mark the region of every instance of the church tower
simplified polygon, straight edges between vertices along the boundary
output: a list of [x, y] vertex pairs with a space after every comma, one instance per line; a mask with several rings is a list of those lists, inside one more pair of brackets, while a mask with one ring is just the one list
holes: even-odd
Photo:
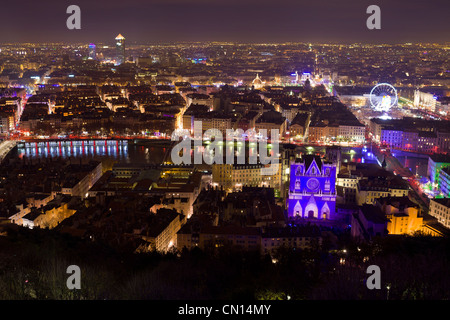
[[340, 169], [341, 165], [341, 147], [339, 146], [332, 146], [326, 148], [326, 156], [327, 160], [332, 162], [332, 163], [336, 165], [336, 174], [339, 174]]

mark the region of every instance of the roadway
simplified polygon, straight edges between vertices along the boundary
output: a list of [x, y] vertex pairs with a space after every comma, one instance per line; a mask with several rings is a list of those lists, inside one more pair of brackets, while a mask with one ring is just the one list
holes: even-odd
[[373, 151], [381, 163], [385, 158], [387, 166], [386, 169], [393, 172], [397, 175], [401, 176], [406, 181], [407, 181], [411, 189], [410, 195], [423, 207], [428, 208], [429, 204], [429, 198], [422, 192], [414, 174], [407, 168], [403, 167], [401, 163], [388, 151], [381, 151], [378, 146], [374, 145]]

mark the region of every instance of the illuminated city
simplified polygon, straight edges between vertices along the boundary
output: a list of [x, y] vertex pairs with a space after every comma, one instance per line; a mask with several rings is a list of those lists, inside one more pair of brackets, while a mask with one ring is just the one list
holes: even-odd
[[[355, 299], [382, 300], [449, 299], [448, 254], [450, 219], [450, 73], [448, 39], [426, 42], [418, 38], [405, 41], [323, 41], [203, 40], [195, 41], [172, 38], [151, 42], [119, 23], [105, 38], [100, 31], [82, 41], [67, 34], [66, 40], [21, 40], [0, 37], [0, 299], [5, 300], [123, 300], [314, 300]], [[368, 290], [366, 269], [373, 264], [381, 268], [383, 283], [380, 290]], [[68, 265], [79, 266], [82, 276], [81, 289], [66, 287]], [[440, 273], [439, 280], [422, 275], [428, 272]]]

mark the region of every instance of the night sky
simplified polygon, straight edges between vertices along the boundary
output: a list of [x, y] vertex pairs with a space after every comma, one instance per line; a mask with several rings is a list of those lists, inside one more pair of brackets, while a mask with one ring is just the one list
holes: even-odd
[[[444, 42], [449, 40], [450, 24], [449, 13], [450, 1], [446, 0], [308, 0], [119, 0], [22, 0], [18, 1], [2, 0], [0, 24], [0, 42], [101, 42], [110, 43], [119, 32], [126, 37], [128, 43], [161, 43], [187, 41], [284, 42], [315, 42], [350, 43], [354, 42], [375, 43], [432, 42]], [[71, 3], [81, 7], [81, 30], [67, 30], [66, 25], [66, 9]], [[381, 30], [367, 30], [366, 25], [366, 9], [371, 3], [381, 7]]]

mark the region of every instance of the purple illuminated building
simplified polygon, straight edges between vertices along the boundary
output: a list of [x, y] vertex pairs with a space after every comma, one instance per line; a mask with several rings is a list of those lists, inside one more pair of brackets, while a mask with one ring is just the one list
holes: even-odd
[[92, 43], [87, 47], [89, 47], [89, 51], [88, 58], [94, 60], [96, 59], [96, 45]]
[[336, 195], [336, 190], [335, 186], [336, 178], [336, 165], [323, 159], [318, 156], [310, 155], [304, 155], [302, 159], [298, 159], [290, 166], [290, 179], [288, 204], [288, 212], [289, 218], [306, 218], [334, 220], [338, 217], [335, 211]]

